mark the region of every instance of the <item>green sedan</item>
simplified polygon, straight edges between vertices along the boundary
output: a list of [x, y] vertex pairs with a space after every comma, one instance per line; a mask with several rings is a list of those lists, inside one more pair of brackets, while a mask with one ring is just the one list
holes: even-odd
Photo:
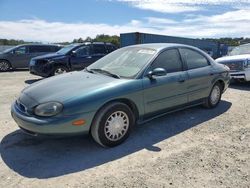
[[220, 102], [222, 93], [227, 89], [230, 80], [229, 69], [225, 66], [217, 63], [208, 55], [202, 51], [194, 47], [179, 44], [161, 43], [136, 45], [119, 49], [102, 58], [82, 71], [68, 73], [49, 78], [35, 83], [24, 89], [17, 100], [13, 104], [11, 110], [12, 116], [21, 129], [25, 132], [32, 135], [64, 135], [91, 134], [95, 141], [103, 146], [111, 147], [122, 143], [129, 135], [133, 126], [174, 111], [196, 105], [203, 105], [208, 108], [216, 107]]

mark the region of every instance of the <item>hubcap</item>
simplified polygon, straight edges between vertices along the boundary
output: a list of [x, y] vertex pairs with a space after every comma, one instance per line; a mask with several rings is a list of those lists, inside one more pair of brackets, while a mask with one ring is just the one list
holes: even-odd
[[66, 73], [66, 70], [63, 68], [57, 68], [55, 71], [55, 75]]
[[128, 130], [129, 126], [129, 119], [127, 115], [127, 114], [122, 111], [116, 111], [110, 115], [105, 123], [104, 131], [106, 138], [110, 140], [111, 141], [116, 141], [120, 139], [125, 135]]
[[4, 61], [0, 62], [0, 70], [3, 71], [7, 71], [9, 68], [9, 64]]
[[220, 90], [219, 86], [216, 85], [216, 87], [215, 85], [211, 93], [211, 103], [214, 105], [218, 103], [220, 96]]

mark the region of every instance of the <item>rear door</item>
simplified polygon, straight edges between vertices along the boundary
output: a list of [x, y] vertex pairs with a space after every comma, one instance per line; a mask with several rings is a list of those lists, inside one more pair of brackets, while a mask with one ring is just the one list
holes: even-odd
[[92, 58], [93, 62], [94, 62], [103, 57], [108, 53], [105, 45], [103, 44], [93, 44], [92, 53]]
[[186, 64], [187, 72], [188, 73], [187, 88], [189, 93], [188, 96], [188, 101], [191, 102], [204, 98], [208, 96], [211, 88], [211, 84], [214, 77], [213, 73], [213, 69], [208, 60], [203, 54], [198, 51], [192, 49], [186, 48], [180, 48], [180, 53]]
[[151, 66], [147, 72], [148, 72], [157, 68], [164, 68], [168, 73], [164, 76], [154, 77], [153, 79], [149, 79], [146, 75], [143, 79], [144, 93], [145, 110], [145, 114], [150, 115], [164, 110], [170, 108], [187, 103], [188, 98], [187, 97], [186, 84], [185, 80], [187, 79], [187, 72], [183, 70], [183, 65], [178, 49], [170, 49], [163, 52], [156, 58]]

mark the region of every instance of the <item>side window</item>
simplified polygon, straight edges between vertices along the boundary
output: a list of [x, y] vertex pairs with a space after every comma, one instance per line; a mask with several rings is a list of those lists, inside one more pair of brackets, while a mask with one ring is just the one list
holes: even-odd
[[93, 47], [93, 54], [107, 54], [107, 49], [106, 51], [105, 45], [99, 44], [94, 44]]
[[208, 60], [204, 56], [197, 52], [196, 51], [184, 48], [182, 48], [181, 47], [180, 52], [182, 56], [186, 61], [188, 68], [188, 69], [192, 69], [204, 67], [209, 65]]
[[60, 47], [58, 46], [50, 46], [50, 52], [56, 52], [60, 50]]
[[90, 47], [88, 44], [87, 46], [83, 46], [77, 49], [76, 52], [76, 56], [78, 57], [82, 57], [90, 55]]
[[19, 55], [24, 54], [28, 53], [27, 52], [27, 47], [25, 46], [21, 46], [23, 47], [20, 47], [14, 50], [14, 53]]
[[50, 47], [48, 46], [41, 46], [38, 45], [34, 46], [30, 46], [29, 49], [29, 53], [37, 53], [46, 52], [50, 52]]
[[116, 50], [116, 47], [112, 45], [106, 45], [106, 46], [108, 53], [112, 52], [112, 51]]
[[155, 59], [152, 65], [152, 70], [156, 68], [164, 68], [167, 72], [168, 73], [182, 71], [182, 62], [179, 53], [177, 49], [173, 49], [162, 52], [156, 59]]

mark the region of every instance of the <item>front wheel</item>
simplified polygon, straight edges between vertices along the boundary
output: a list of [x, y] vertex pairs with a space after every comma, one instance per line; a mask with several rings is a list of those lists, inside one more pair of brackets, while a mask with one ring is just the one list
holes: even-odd
[[220, 83], [217, 82], [213, 87], [208, 98], [205, 101], [205, 102], [204, 106], [208, 108], [212, 108], [216, 107], [219, 103], [221, 99], [222, 92], [222, 88]]
[[53, 72], [52, 75], [56, 75], [63, 74], [69, 71], [69, 69], [67, 67], [62, 65], [59, 65], [55, 67]]
[[5, 60], [0, 60], [0, 71], [3, 72], [10, 70], [11, 66], [9, 62]]
[[131, 130], [135, 123], [135, 120], [134, 115], [130, 108], [125, 104], [118, 102], [114, 102], [102, 108], [97, 114], [92, 124], [91, 130], [91, 134], [95, 141], [101, 145], [105, 147], [113, 147], [120, 144], [127, 139]]

